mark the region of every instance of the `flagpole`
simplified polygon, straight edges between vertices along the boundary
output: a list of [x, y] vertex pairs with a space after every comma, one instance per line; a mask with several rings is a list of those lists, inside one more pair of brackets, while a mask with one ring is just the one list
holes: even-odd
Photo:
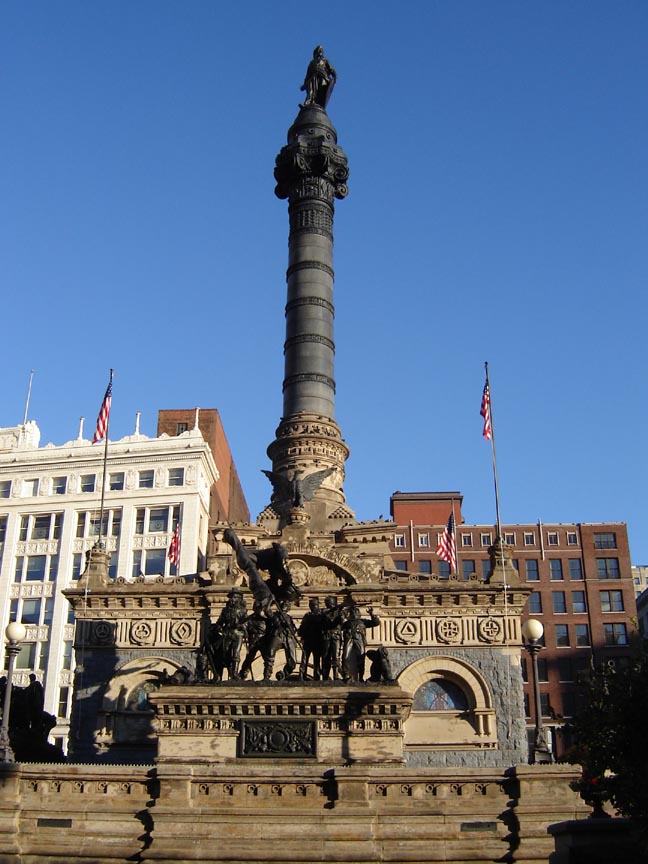
[[488, 389], [489, 399], [489, 407], [491, 431], [491, 435], [490, 440], [491, 444], [492, 456], [496, 511], [497, 529], [497, 536], [501, 541], [502, 537], [500, 510], [497, 466], [493, 411], [493, 407], [492, 392], [490, 384], [488, 363], [486, 360], [485, 365], [486, 385]]
[[[107, 476], [108, 443], [109, 433], [110, 411], [108, 411], [106, 419], [105, 437], [104, 444], [103, 471], [100, 511], [99, 537], [98, 542], [98, 547], [103, 548], [103, 543], [102, 539], [103, 533], [103, 519], [105, 500], [105, 495]], [[114, 369], [110, 368], [110, 387], [112, 384]]]

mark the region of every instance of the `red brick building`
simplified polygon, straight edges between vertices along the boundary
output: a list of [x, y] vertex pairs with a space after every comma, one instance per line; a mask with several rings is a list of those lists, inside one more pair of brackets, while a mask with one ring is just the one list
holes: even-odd
[[[542, 713], [546, 724], [554, 728], [554, 748], [559, 756], [570, 745], [568, 731], [560, 728], [578, 709], [583, 694], [577, 678], [594, 665], [605, 662], [624, 663], [631, 652], [630, 640], [637, 614], [626, 523], [538, 524], [501, 526], [504, 540], [513, 550], [513, 559], [522, 580], [534, 587], [524, 618], [537, 617], [544, 625], [544, 649], [539, 656], [539, 675]], [[436, 548], [451, 511], [455, 513], [458, 562], [456, 579], [468, 578], [471, 573], [486, 577], [490, 569], [489, 549], [496, 537], [495, 525], [464, 525], [461, 509], [463, 499], [459, 492], [435, 493], [396, 493], [390, 498], [391, 516], [399, 528], [394, 537], [392, 552], [396, 568], [416, 575], [419, 580], [452, 579], [449, 566], [436, 556]], [[534, 714], [533, 693], [523, 664], [525, 699], [529, 728]]]
[[158, 415], [157, 435], [177, 436], [193, 428], [196, 423], [204, 439], [210, 447], [220, 476], [210, 493], [210, 519], [212, 523], [220, 521], [238, 521], [249, 522], [250, 514], [220, 417], [218, 410], [214, 409], [179, 409], [159, 410]]

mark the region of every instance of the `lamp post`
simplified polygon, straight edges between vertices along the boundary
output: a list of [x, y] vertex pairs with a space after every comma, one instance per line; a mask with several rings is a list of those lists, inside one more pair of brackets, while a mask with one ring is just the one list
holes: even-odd
[[14, 667], [16, 658], [20, 650], [21, 644], [26, 635], [26, 627], [20, 622], [10, 622], [5, 631], [5, 635], [8, 642], [6, 646], [7, 668], [7, 679], [4, 697], [2, 720], [0, 727], [0, 763], [15, 762], [15, 757], [10, 744], [9, 733], [9, 724]]
[[543, 726], [539, 684], [537, 656], [542, 646], [540, 644], [544, 630], [542, 623], [536, 619], [528, 619], [522, 626], [522, 635], [525, 641], [525, 646], [531, 657], [532, 674], [535, 708], [535, 723], [534, 742], [530, 761], [535, 764], [553, 762], [553, 756], [548, 735], [548, 730]]

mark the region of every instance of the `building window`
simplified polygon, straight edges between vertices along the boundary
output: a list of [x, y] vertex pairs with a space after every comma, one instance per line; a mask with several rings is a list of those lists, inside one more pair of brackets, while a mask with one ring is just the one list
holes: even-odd
[[538, 658], [537, 664], [538, 666], [538, 681], [545, 683], [549, 681], [548, 672], [548, 664], [546, 658]]
[[575, 694], [571, 692], [566, 692], [561, 694], [562, 702], [562, 713], [564, 718], [574, 717], [575, 711]]
[[604, 629], [605, 645], [628, 645], [627, 632], [627, 628], [625, 623], [615, 623], [613, 624], [604, 624]]
[[583, 581], [583, 576], [582, 563], [580, 559], [569, 559], [569, 577], [571, 581]]
[[12, 482], [11, 480], [2, 480], [0, 483], [0, 499], [5, 498], [9, 498], [11, 494]]
[[25, 540], [29, 537], [30, 540], [42, 540], [59, 539], [60, 537], [62, 522], [62, 513], [56, 514], [43, 514], [36, 516], [23, 516], [21, 520], [20, 540]]
[[464, 559], [462, 563], [462, 571], [464, 580], [470, 579], [475, 573], [475, 560], [468, 559]]
[[584, 591], [572, 591], [572, 611], [575, 613], [583, 613], [587, 612], [586, 601], [586, 596]]
[[72, 567], [71, 580], [76, 581], [79, 579], [84, 568], [84, 555], [81, 553], [74, 553], [72, 560]]
[[23, 643], [16, 658], [16, 669], [36, 669], [37, 649], [38, 643], [34, 642], [30, 643]]
[[22, 603], [22, 609], [20, 615], [20, 619], [21, 623], [26, 624], [38, 625], [40, 622], [41, 600], [40, 598], [38, 599], [24, 599]]
[[154, 474], [153, 470], [146, 470], [138, 472], [138, 488], [142, 489], [145, 488], [153, 488], [154, 484]]
[[539, 581], [538, 559], [527, 559], [525, 563], [526, 571], [526, 577], [527, 581]]
[[52, 478], [52, 494], [57, 495], [64, 495], [67, 490], [67, 476], [58, 476]]
[[552, 559], [549, 561], [550, 567], [550, 576], [551, 580], [556, 581], [563, 581], [563, 574], [562, 563], [560, 559]]
[[589, 647], [590, 643], [589, 626], [586, 624], [575, 624], [575, 638], [577, 647]]
[[176, 423], [176, 435], [180, 435], [187, 431], [188, 431], [188, 423], [184, 422], [180, 423]]
[[462, 533], [461, 538], [463, 548], [472, 548], [473, 544], [472, 534], [466, 533]]
[[535, 534], [532, 532], [524, 532], [524, 546], [535, 546]]
[[405, 560], [395, 560], [395, 564], [396, 570], [403, 571], [407, 571], [407, 561]]
[[448, 562], [441, 560], [443, 561], [439, 561], [438, 570], [438, 578], [441, 580], [445, 580], [449, 579], [450, 575], [450, 566]]
[[492, 545], [492, 536], [490, 532], [485, 532], [480, 534], [480, 543], [482, 547], [488, 547]]
[[570, 657], [562, 656], [558, 658], [558, 674], [560, 682], [571, 682], [575, 680], [574, 675], [574, 669], [572, 660]]
[[424, 574], [428, 574], [428, 575], [432, 573], [432, 562], [429, 560], [422, 560], [418, 562], [418, 569], [419, 573]]
[[552, 713], [549, 694], [545, 693], [540, 693], [540, 699], [541, 713], [543, 718], [550, 718]]
[[531, 717], [529, 695], [525, 693], [524, 696], [524, 705], [525, 715], [526, 719]]
[[618, 590], [614, 590], [610, 591], [600, 591], [601, 609], [602, 612], [620, 612], [624, 611], [624, 605], [622, 591]]
[[422, 548], [429, 548], [429, 534], [418, 534], [418, 546]]
[[552, 606], [554, 614], [562, 614], [567, 612], [565, 592], [563, 591], [553, 591], [552, 594]]
[[618, 558], [596, 558], [598, 578], [605, 579], [616, 579], [620, 578], [619, 565]]
[[594, 533], [594, 549], [617, 549], [616, 536], [615, 532], [608, 532], [606, 533]]
[[36, 479], [23, 480], [23, 497], [33, 497], [38, 495], [39, 485], [39, 481], [36, 477]]
[[70, 687], [63, 687], [59, 689], [59, 695], [57, 716], [61, 719], [67, 719], [69, 716], [69, 705]]
[[[77, 519], [76, 538], [87, 538], [98, 537], [100, 532], [100, 521], [101, 511], [97, 510], [95, 511], [81, 511], [77, 513]], [[103, 517], [103, 522], [101, 526], [101, 537], [118, 537], [120, 534], [122, 513], [121, 509], [115, 509], [113, 510], [104, 510]]]
[[394, 544], [396, 548], [405, 548], [405, 534], [396, 534], [394, 538]]
[[124, 472], [117, 472], [109, 474], [109, 491], [122, 491], [124, 488]]
[[168, 472], [168, 486], [184, 486], [184, 468], [170, 468]]
[[7, 522], [8, 517], [5, 515], [0, 517], [0, 543], [4, 543], [6, 538], [6, 534]]
[[574, 546], [578, 545], [578, 540], [576, 532], [567, 532], [567, 546]]
[[56, 578], [58, 570], [58, 555], [31, 555], [29, 556], [17, 556], [14, 580], [16, 583], [27, 581], [35, 582], [54, 581]]
[[504, 541], [507, 545], [514, 546], [515, 546], [515, 534], [513, 533], [505, 533], [504, 536]]
[[148, 533], [165, 533], [168, 529], [169, 511], [168, 506], [164, 508], [152, 508], [149, 512], [149, 516]]
[[548, 532], [547, 537], [547, 542], [549, 546], [558, 546], [558, 532]]
[[541, 595], [538, 591], [533, 591], [529, 597], [529, 602], [528, 609], [529, 613], [533, 615], [535, 614], [539, 615], [542, 614], [542, 600]]
[[141, 575], [165, 575], [167, 559], [166, 554], [166, 549], [147, 549], [145, 550], [135, 550], [133, 558], [133, 577], [135, 578]]
[[70, 670], [72, 666], [73, 646], [73, 641], [64, 641], [63, 644], [62, 665], [61, 666], [62, 670]]
[[491, 563], [489, 558], [481, 559], [481, 571], [482, 579], [486, 580], [490, 576], [491, 568]]
[[82, 493], [91, 493], [95, 492], [96, 478], [96, 474], [88, 474], [81, 476], [80, 488]]
[[570, 644], [569, 639], [568, 625], [564, 624], [556, 624], [555, 627], [556, 647], [569, 647]]

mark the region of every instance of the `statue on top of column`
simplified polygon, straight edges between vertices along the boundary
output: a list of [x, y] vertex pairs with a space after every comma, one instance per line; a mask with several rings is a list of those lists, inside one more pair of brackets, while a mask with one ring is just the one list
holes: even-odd
[[324, 56], [323, 46], [317, 46], [314, 50], [312, 59], [309, 64], [304, 81], [300, 89], [306, 92], [306, 97], [302, 106], [317, 105], [325, 109], [329, 100], [337, 79], [337, 75], [332, 65]]

